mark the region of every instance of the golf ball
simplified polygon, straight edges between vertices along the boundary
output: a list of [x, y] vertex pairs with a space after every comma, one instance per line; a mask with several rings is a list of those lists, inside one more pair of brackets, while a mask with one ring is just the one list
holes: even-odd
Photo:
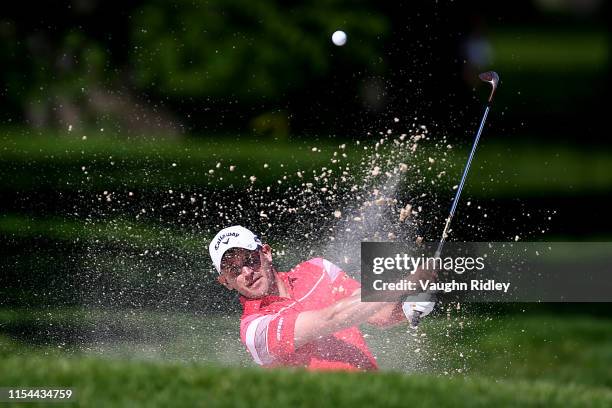
[[341, 31], [335, 31], [332, 35], [332, 42], [337, 46], [342, 46], [346, 43], [347, 39], [347, 36], [345, 32]]

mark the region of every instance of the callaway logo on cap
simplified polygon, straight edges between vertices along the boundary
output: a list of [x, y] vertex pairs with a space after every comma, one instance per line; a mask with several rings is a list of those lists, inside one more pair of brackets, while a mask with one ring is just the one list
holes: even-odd
[[261, 245], [261, 242], [255, 234], [249, 230], [241, 226], [231, 226], [218, 232], [209, 245], [209, 252], [214, 265], [219, 274], [221, 271], [221, 261], [223, 256], [226, 251], [232, 248], [243, 248], [249, 250], [254, 250]]

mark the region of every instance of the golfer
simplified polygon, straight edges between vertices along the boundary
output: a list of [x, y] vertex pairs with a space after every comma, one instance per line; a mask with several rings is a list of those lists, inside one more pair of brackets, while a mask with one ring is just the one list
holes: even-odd
[[240, 326], [241, 339], [256, 363], [268, 367], [284, 366], [303, 367], [315, 370], [377, 370], [377, 362], [368, 347], [358, 326], [366, 323], [382, 328], [410, 321], [414, 312], [419, 311], [422, 317], [430, 313], [434, 307], [434, 302], [377, 303], [360, 302], [360, 284], [348, 276], [337, 266], [322, 258], [315, 258], [299, 264], [287, 272], [279, 272], [273, 267], [271, 246], [262, 243], [254, 233], [242, 226], [232, 226], [219, 231], [209, 245], [210, 256], [218, 273], [218, 282], [227, 288], [238, 292], [243, 309]]

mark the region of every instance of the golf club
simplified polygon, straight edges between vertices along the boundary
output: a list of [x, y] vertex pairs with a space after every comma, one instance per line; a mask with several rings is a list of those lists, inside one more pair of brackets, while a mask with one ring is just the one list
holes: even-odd
[[[434, 256], [435, 258], [439, 258], [449, 233], [451, 221], [454, 216], [461, 193], [465, 183], [482, 131], [489, 112], [491, 107], [493, 98], [499, 82], [499, 75], [493, 71], [489, 71], [479, 74], [479, 78], [484, 82], [488, 82], [491, 86], [491, 92], [486, 105], [471, 151], [463, 171], [463, 173], [450, 209], [441, 238]], [[413, 327], [419, 324], [421, 312], [415, 311], [411, 324]]]

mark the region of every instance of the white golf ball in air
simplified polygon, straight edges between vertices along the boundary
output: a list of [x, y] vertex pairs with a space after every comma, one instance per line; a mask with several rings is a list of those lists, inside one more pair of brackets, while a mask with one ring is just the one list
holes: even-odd
[[344, 46], [347, 40], [347, 36], [345, 32], [341, 31], [335, 31], [332, 35], [332, 42], [337, 46]]

